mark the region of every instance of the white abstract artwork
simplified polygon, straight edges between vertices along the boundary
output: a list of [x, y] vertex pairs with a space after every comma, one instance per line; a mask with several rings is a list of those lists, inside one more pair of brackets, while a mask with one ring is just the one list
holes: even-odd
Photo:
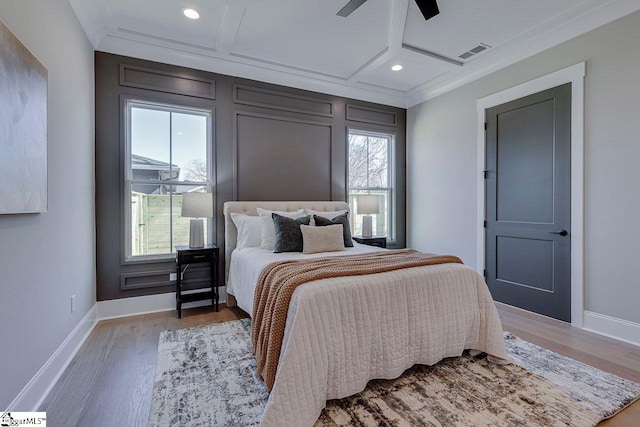
[[0, 109], [0, 214], [41, 213], [47, 210], [47, 70], [7, 27], [0, 20], [0, 92], [1, 96]]

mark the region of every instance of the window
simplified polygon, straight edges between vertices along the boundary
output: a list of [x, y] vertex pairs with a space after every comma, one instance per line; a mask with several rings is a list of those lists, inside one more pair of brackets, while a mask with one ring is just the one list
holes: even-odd
[[[189, 218], [180, 217], [182, 196], [186, 192], [211, 192], [211, 112], [167, 105], [130, 100], [126, 102], [126, 158], [125, 181], [125, 251], [127, 259], [162, 258], [174, 252], [176, 245], [186, 245], [189, 241]], [[205, 235], [209, 236], [208, 225], [208, 219], [205, 223]]]
[[352, 234], [357, 235], [362, 235], [362, 221], [363, 215], [358, 215], [357, 196], [367, 194], [379, 196], [379, 213], [373, 216], [373, 235], [385, 236], [392, 241], [396, 240], [393, 219], [395, 204], [393, 190], [394, 177], [393, 172], [393, 144], [394, 138], [392, 134], [377, 133], [355, 130], [349, 130], [348, 141], [348, 201], [351, 208], [351, 220]]

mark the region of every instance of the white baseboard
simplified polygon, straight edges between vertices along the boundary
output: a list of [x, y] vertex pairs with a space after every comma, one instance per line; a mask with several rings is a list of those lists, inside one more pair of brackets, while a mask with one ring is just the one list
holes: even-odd
[[640, 346], [640, 324], [625, 320], [612, 317], [584, 310], [584, 316], [583, 329], [603, 335], [638, 346]]
[[[100, 320], [138, 315], [157, 312], [176, 310], [175, 292], [161, 294], [97, 302], [89, 311], [56, 350], [53, 354], [10, 404], [6, 411], [37, 411], [46, 397], [63, 373], [89, 335]], [[205, 300], [189, 303], [183, 305], [183, 309], [201, 306], [210, 305], [210, 301]], [[221, 303], [223, 303], [225, 292], [221, 292]]]
[[77, 325], [40, 369], [9, 405], [6, 411], [37, 411], [50, 391], [56, 383], [89, 335], [93, 330], [97, 323], [97, 314], [96, 305], [94, 305]]
[[[176, 296], [175, 292], [167, 293], [136, 297], [117, 299], [97, 302], [98, 312], [98, 320], [102, 320], [139, 315], [172, 310], [176, 310]], [[182, 304], [184, 309], [196, 307], [210, 305], [210, 300], [205, 300]], [[226, 293], [220, 291], [221, 300], [218, 302], [223, 303]], [[224, 290], [221, 287], [219, 291]]]

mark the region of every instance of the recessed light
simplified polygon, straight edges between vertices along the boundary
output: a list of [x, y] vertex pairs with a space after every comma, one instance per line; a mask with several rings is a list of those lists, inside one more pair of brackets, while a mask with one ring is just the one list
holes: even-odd
[[396, 64], [391, 67], [391, 69], [394, 71], [399, 71], [403, 69], [403, 66], [399, 64]]
[[183, 13], [187, 18], [195, 20], [195, 19], [199, 19], [200, 15], [195, 9], [189, 8], [185, 8], [181, 11], [183, 11]]

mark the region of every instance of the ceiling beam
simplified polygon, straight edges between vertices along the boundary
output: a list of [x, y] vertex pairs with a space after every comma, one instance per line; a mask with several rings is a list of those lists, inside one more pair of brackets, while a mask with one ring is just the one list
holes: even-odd
[[463, 62], [429, 51], [403, 43], [402, 46], [403, 49], [413, 52], [435, 59], [439, 60], [458, 67], [462, 67], [464, 64]]
[[225, 6], [225, 10], [218, 36], [218, 40], [216, 46], [216, 53], [220, 55], [228, 55], [233, 47], [235, 40], [246, 11], [248, 2], [244, 1], [239, 1]]
[[407, 14], [410, 0], [393, 0], [389, 26], [388, 40], [388, 44], [387, 48], [373, 58], [347, 78], [349, 82], [355, 82], [359, 80], [370, 72], [386, 62], [396, 55], [402, 47], [406, 23]]

